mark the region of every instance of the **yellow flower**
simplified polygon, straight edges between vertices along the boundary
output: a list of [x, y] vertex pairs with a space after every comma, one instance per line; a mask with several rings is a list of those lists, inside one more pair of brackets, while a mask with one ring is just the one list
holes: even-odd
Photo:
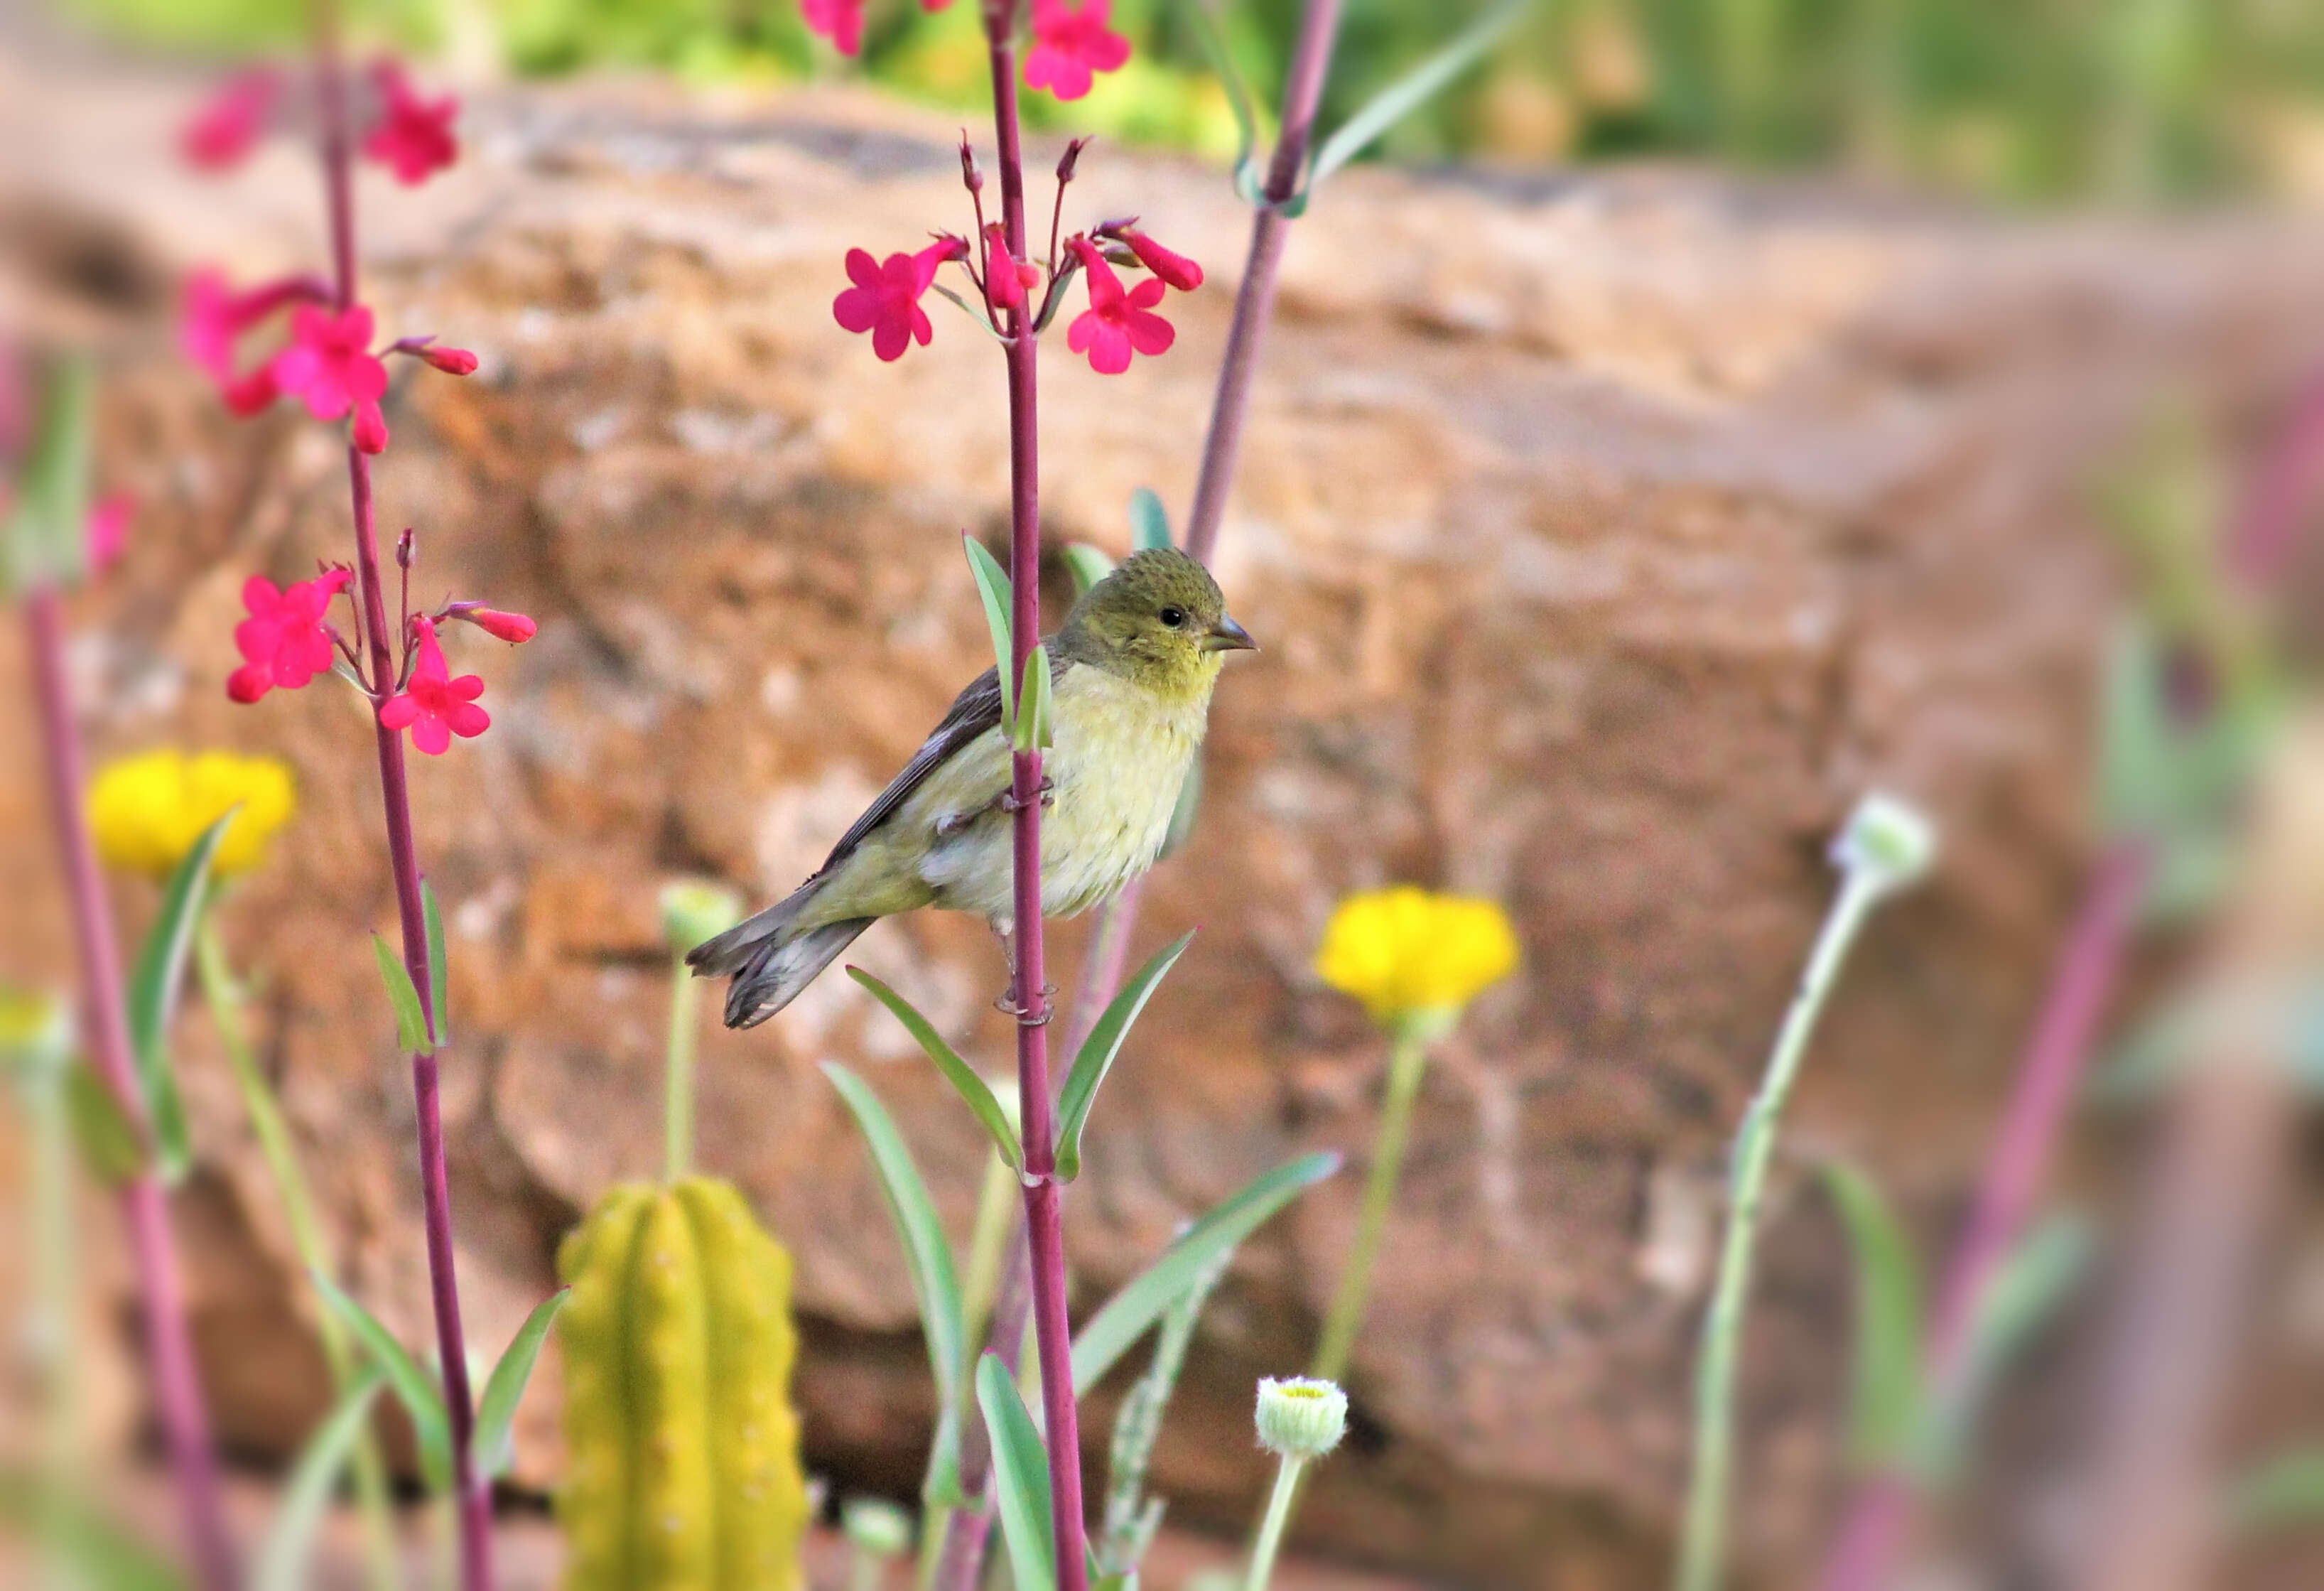
[[296, 808], [295, 788], [288, 766], [277, 760], [213, 752], [191, 755], [165, 748], [116, 761], [101, 769], [88, 794], [88, 817], [101, 856], [110, 867], [166, 880], [212, 824], [231, 809], [241, 808], [213, 860], [213, 874], [222, 878], [249, 871], [263, 862], [270, 839], [289, 821]]
[[1342, 901], [1327, 925], [1314, 967], [1324, 982], [1362, 1002], [1374, 1020], [1391, 1028], [1415, 1019], [1446, 1026], [1474, 996], [1515, 970], [1520, 958], [1517, 940], [1506, 913], [1492, 901], [1436, 893], [1407, 884], [1353, 894]]

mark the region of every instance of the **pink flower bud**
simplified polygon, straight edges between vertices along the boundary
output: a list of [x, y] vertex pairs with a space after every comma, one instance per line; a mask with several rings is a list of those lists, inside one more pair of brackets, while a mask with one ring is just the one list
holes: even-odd
[[357, 404], [352, 432], [352, 442], [360, 452], [374, 456], [383, 452], [389, 441], [389, 430], [377, 402], [364, 402]]
[[456, 375], [472, 375], [478, 368], [479, 361], [475, 353], [464, 349], [429, 346], [417, 350], [419, 356], [434, 368]]
[[1151, 237], [1139, 231], [1125, 228], [1121, 236], [1139, 262], [1154, 275], [1171, 287], [1182, 291], [1191, 291], [1200, 287], [1204, 280], [1203, 269], [1197, 263], [1166, 247]]
[[994, 221], [985, 227], [984, 268], [988, 298], [996, 308], [1011, 308], [1024, 301], [1027, 284], [1020, 277], [1016, 262], [1008, 251], [1002, 224]]
[[475, 607], [459, 610], [456, 615], [476, 626], [493, 637], [511, 643], [520, 644], [531, 639], [537, 634], [539, 627], [535, 620], [524, 615], [484, 607]]

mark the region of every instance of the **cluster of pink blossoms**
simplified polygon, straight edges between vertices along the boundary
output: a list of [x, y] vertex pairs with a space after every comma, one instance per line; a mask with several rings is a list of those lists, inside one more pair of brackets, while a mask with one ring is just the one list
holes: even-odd
[[[391, 439], [381, 405], [391, 383], [385, 358], [402, 354], [447, 374], [467, 375], [479, 366], [475, 354], [415, 336], [376, 347], [374, 311], [362, 302], [339, 303], [328, 284], [311, 275], [289, 276], [237, 292], [216, 267], [194, 272], [184, 291], [181, 344], [189, 357], [213, 379], [229, 412], [248, 418], [289, 396], [319, 421], [348, 421], [350, 444], [365, 456], [382, 454]], [[355, 569], [332, 562], [313, 578], [280, 587], [264, 576], [252, 576], [242, 591], [246, 615], [233, 634], [243, 662], [227, 679], [228, 696], [253, 704], [275, 689], [296, 689], [335, 670], [373, 699], [381, 725], [392, 731], [410, 729], [415, 747], [433, 755], [489, 726], [478, 675], [451, 676], [437, 631], [446, 620], [463, 620], [505, 642], [522, 643], [537, 633], [532, 619], [472, 602], [449, 602], [432, 615], [404, 613], [396, 638], [400, 653], [392, 681], [373, 681], [357, 642], [367, 631]], [[371, 68], [360, 150], [408, 186], [421, 182], [457, 160], [456, 97], [423, 97], [397, 62], [381, 61]], [[196, 167], [217, 171], [237, 164], [281, 119], [285, 85], [280, 73], [260, 67], [230, 79], [180, 132], [180, 151]], [[287, 339], [255, 364], [241, 362], [242, 338], [279, 318], [287, 321]], [[416, 538], [407, 529], [396, 551], [406, 582], [416, 556]], [[341, 597], [351, 606], [350, 630], [339, 630], [328, 615]]]
[[[1129, 40], [1110, 29], [1111, 0], [1031, 0], [1029, 40], [1024, 53], [1023, 74], [1029, 88], [1047, 89], [1061, 100], [1077, 100], [1091, 92], [1095, 73], [1119, 70], [1131, 53]], [[853, 56], [861, 52], [867, 0], [802, 0], [803, 17], [811, 31], [829, 40], [841, 52]], [[946, 9], [952, 0], [920, 0], [924, 10], [932, 13]]]
[[[1021, 310], [1034, 336], [1047, 327], [1059, 307], [1062, 291], [1076, 273], [1087, 276], [1088, 306], [1067, 327], [1068, 347], [1087, 356], [1095, 372], [1113, 375], [1128, 369], [1135, 355], [1157, 356], [1174, 345], [1176, 328], [1157, 311], [1167, 291], [1192, 291], [1204, 281], [1202, 266], [1140, 230], [1136, 217], [1110, 221], [1060, 240], [1055, 219], [1047, 258], [1038, 262], [1011, 255], [1001, 223], [985, 221], [981, 199], [982, 179], [965, 137], [960, 150], [964, 181], [975, 208], [980, 250], [964, 237], [945, 233], [918, 253], [891, 253], [881, 262], [862, 247], [848, 251], [844, 265], [852, 285], [834, 299], [834, 319], [847, 331], [872, 334], [874, 353], [884, 362], [899, 359], [911, 344], [928, 345], [934, 327], [919, 301], [933, 287], [973, 314], [981, 312], [969, 300], [936, 285], [941, 267], [956, 262], [965, 273], [988, 328], [1006, 339], [1002, 315]], [[1056, 214], [1061, 217], [1065, 188], [1070, 183], [1085, 141], [1075, 139], [1058, 165]], [[1116, 266], [1141, 267], [1149, 274], [1134, 287], [1124, 287]]]

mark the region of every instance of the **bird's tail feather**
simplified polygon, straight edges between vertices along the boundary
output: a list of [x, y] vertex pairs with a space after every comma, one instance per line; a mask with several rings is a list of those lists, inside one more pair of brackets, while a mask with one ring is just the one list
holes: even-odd
[[874, 917], [849, 920], [801, 931], [793, 927], [810, 891], [803, 890], [696, 948], [687, 959], [698, 976], [733, 976], [724, 1007], [724, 1025], [740, 1029], [756, 1025], [780, 1011], [875, 920]]

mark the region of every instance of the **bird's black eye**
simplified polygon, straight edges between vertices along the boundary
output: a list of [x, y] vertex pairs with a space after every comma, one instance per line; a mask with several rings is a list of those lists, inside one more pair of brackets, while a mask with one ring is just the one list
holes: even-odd
[[1175, 629], [1182, 627], [1185, 621], [1186, 616], [1183, 609], [1174, 606], [1162, 607], [1157, 616], [1166, 626]]

